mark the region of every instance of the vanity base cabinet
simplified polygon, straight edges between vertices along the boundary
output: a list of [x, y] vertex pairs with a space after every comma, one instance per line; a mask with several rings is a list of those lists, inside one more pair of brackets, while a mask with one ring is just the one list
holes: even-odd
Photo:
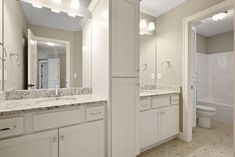
[[178, 134], [179, 132], [179, 107], [180, 106], [176, 105], [174, 106], [170, 106], [162, 108], [154, 109], [152, 109], [145, 111], [140, 112], [140, 148], [141, 150], [145, 150], [172, 137]]
[[40, 133], [32, 134], [14, 138], [3, 140], [0, 141], [0, 157], [58, 157], [58, 130], [51, 130], [53, 131], [48, 131]]
[[78, 125], [59, 129], [59, 157], [104, 157], [104, 122], [102, 121], [96, 121], [98, 122], [93, 122], [85, 124]]

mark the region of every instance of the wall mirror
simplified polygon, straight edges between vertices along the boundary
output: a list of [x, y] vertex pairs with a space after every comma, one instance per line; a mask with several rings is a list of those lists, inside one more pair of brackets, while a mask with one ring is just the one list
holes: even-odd
[[[3, 85], [5, 90], [16, 89], [43, 89], [54, 88], [87, 87], [91, 87], [91, 68], [83, 64], [91, 64], [91, 48], [85, 47], [83, 41], [91, 40], [91, 30], [87, 30], [92, 27], [83, 27], [89, 22], [90, 14], [88, 7], [91, 0], [8, 0], [4, 0], [4, 47], [6, 50], [6, 61], [4, 61], [4, 70], [1, 70], [1, 74], [5, 77]], [[83, 76], [83, 70], [84, 66], [87, 69], [86, 76]], [[85, 55], [85, 61], [83, 59]]]
[[141, 87], [142, 89], [150, 87], [156, 87], [156, 65], [157, 47], [157, 41], [155, 21], [156, 21], [155, 17], [142, 13], [141, 12], [140, 25], [140, 81]]

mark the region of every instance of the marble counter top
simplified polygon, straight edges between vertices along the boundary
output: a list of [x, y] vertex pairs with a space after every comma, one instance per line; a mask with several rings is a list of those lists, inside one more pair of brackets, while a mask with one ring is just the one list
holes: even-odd
[[140, 92], [140, 96], [142, 99], [142, 97], [157, 96], [165, 95], [176, 94], [180, 94], [180, 91], [176, 90], [144, 90]]
[[82, 95], [68, 96], [56, 98], [57, 97], [45, 98], [35, 98], [31, 99], [11, 100], [7, 100], [0, 103], [0, 116], [6, 116], [16, 114], [21, 114], [31, 112], [48, 111], [46, 110], [61, 109], [70, 107], [74, 107], [87, 104], [102, 103], [106, 104], [107, 100], [103, 98], [100, 98], [94, 95], [90, 94], [86, 95]]

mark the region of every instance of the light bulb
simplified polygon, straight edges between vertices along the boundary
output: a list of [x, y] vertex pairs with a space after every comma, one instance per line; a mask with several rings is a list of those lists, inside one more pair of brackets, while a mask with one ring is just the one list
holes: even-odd
[[60, 13], [60, 10], [58, 9], [51, 9], [51, 11], [56, 13]]
[[227, 14], [226, 12], [222, 13], [219, 13], [215, 15], [212, 16], [212, 19], [215, 21], [219, 21], [225, 18]]
[[140, 28], [142, 29], [147, 27], [147, 21], [145, 19], [141, 19], [143, 20], [140, 20]]
[[148, 26], [148, 30], [151, 31], [155, 30], [155, 23], [153, 22], [149, 22]]
[[32, 6], [36, 8], [40, 8], [41, 9], [43, 7], [41, 3], [32, 3]]

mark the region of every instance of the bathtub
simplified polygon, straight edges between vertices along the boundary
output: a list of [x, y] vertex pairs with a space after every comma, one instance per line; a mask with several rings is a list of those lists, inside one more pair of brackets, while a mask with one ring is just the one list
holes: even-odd
[[197, 105], [203, 105], [212, 107], [216, 108], [216, 114], [213, 118], [213, 119], [223, 122], [231, 124], [233, 124], [233, 105], [231, 104], [225, 104], [216, 102], [212, 100], [198, 100], [197, 103]]

